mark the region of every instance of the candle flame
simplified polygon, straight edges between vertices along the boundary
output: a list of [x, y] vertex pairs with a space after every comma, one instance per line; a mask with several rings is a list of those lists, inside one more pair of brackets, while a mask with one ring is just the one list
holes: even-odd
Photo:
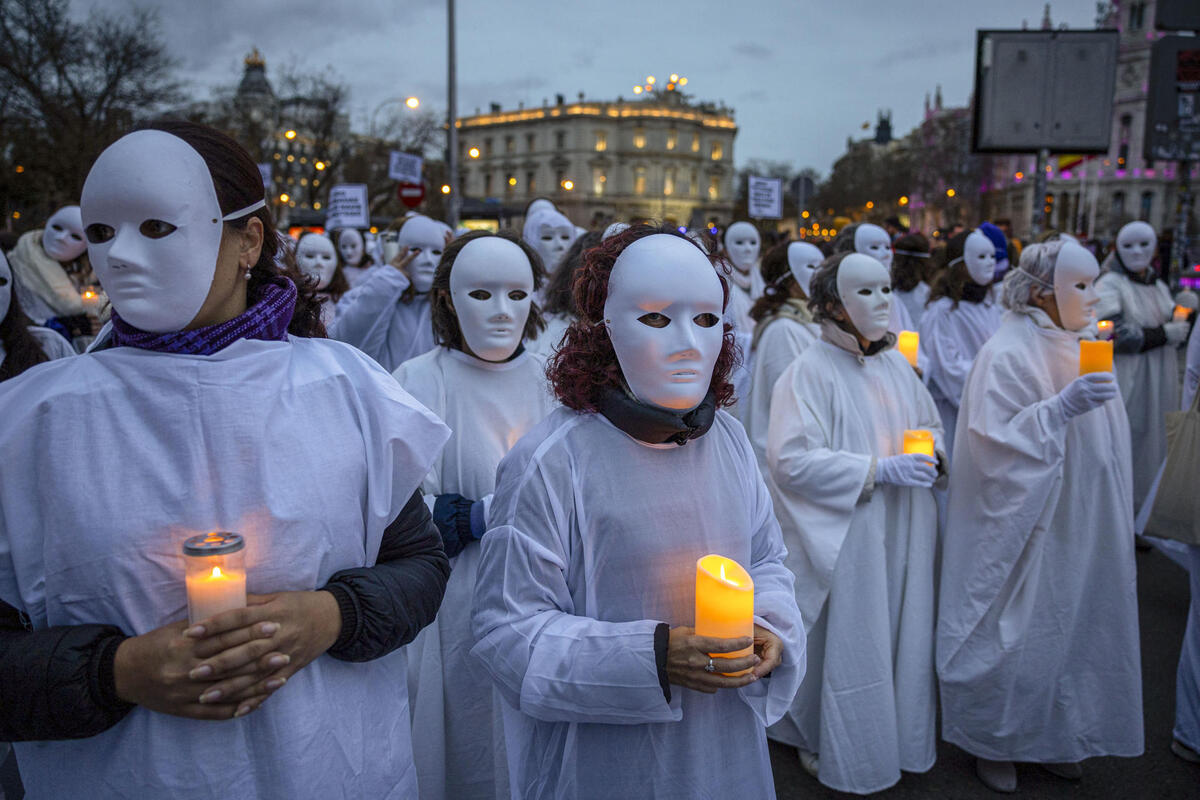
[[736, 577], [731, 577], [726, 575], [725, 564], [726, 563], [722, 562], [719, 565], [719, 576], [720, 580], [736, 587], [741, 585]]
[[214, 566], [211, 574], [211, 578], [215, 579], [222, 578], [223, 574], [220, 567]]
[[82, 296], [87, 299], [91, 299], [95, 297], [96, 293], [90, 290], [86, 290]]

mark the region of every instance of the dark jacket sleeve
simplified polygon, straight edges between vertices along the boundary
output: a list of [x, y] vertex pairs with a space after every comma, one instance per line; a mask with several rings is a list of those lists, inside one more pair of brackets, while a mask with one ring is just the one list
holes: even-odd
[[336, 596], [342, 615], [342, 628], [338, 639], [328, 653], [336, 659], [347, 661], [369, 661], [383, 656], [411, 641], [421, 629], [433, 621], [443, 597], [451, 569], [440, 536], [419, 490], [384, 532], [376, 566], [343, 570], [334, 574], [324, 589]]
[[96, 624], [54, 627], [36, 631], [28, 629], [17, 609], [0, 601], [0, 741], [58, 740], [89, 737], [101, 733], [119, 722], [134, 706], [116, 697], [113, 663], [118, 645], [127, 637], [116, 627]]

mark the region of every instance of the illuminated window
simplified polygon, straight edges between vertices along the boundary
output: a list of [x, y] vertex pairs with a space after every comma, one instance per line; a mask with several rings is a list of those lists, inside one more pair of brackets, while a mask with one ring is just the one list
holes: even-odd
[[635, 128], [633, 136], [633, 146], [637, 149], [641, 149], [645, 148], [646, 142], [645, 128]]
[[678, 139], [678, 134], [676, 130], [673, 129], [668, 131], [666, 139], [666, 150], [676, 150]]
[[700, 152], [700, 134], [693, 134], [691, 146], [691, 152]]
[[665, 171], [663, 193], [666, 196], [670, 196], [674, 194], [676, 181], [676, 168], [669, 168]]
[[607, 137], [605, 131], [595, 131], [595, 139], [594, 150], [598, 152], [606, 151], [607, 147]]
[[605, 194], [606, 176], [602, 168], [594, 167], [592, 171], [592, 191], [594, 195], [601, 196]]
[[719, 141], [714, 141], [711, 145], [711, 159], [715, 161], [721, 160], [723, 156], [723, 144]]
[[710, 178], [708, 190], [708, 196], [710, 200], [717, 200], [720, 196], [720, 178], [715, 176]]
[[646, 167], [636, 167], [634, 173], [634, 193], [637, 195], [644, 195], [646, 188]]

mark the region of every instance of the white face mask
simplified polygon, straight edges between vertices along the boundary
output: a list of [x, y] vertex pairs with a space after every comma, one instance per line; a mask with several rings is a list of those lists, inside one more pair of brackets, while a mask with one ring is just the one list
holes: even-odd
[[339, 232], [337, 246], [344, 264], [353, 267], [361, 267], [364, 259], [365, 245], [361, 232], [354, 228], [346, 228]]
[[[7, 317], [11, 303], [11, 298], [13, 290], [13, 279], [11, 269], [7, 261], [2, 252], [0, 252], [0, 323]], [[0, 357], [1, 362], [4, 357]]]
[[963, 259], [971, 279], [976, 283], [982, 286], [991, 285], [995, 276], [995, 246], [987, 236], [976, 229], [968, 235], [965, 242]]
[[1088, 250], [1078, 244], [1066, 243], [1060, 250], [1055, 264], [1054, 277], [1054, 293], [1063, 329], [1075, 331], [1084, 329], [1094, 321], [1095, 309], [1099, 302], [1099, 294], [1093, 285], [1099, 274], [1099, 263]]
[[416, 256], [408, 267], [408, 276], [416, 293], [424, 294], [430, 291], [436, 270], [446, 244], [445, 234], [446, 228], [440, 223], [425, 216], [417, 216], [407, 220], [399, 232], [397, 240], [401, 248], [406, 248], [416, 251]]
[[882, 264], [890, 271], [893, 253], [890, 238], [884, 229], [874, 224], [863, 223], [855, 230], [854, 244], [855, 252], [872, 256]]
[[824, 256], [819, 248], [807, 242], [793, 242], [788, 245], [787, 255], [789, 270], [807, 297], [810, 293], [811, 279], [823, 261]]
[[329, 285], [337, 266], [337, 255], [333, 243], [325, 236], [321, 234], [309, 233], [302, 237], [296, 251], [296, 263], [302, 273], [317, 279], [317, 289], [324, 289]]
[[450, 293], [456, 316], [466, 344], [472, 354], [485, 361], [500, 362], [510, 358], [521, 342], [531, 306], [534, 283], [532, 268], [526, 255], [517, 244], [494, 235], [473, 240], [464, 246], [454, 261], [450, 274]]
[[727, 230], [724, 237], [724, 244], [726, 251], [737, 270], [744, 274], [750, 272], [757, 264], [760, 252], [761, 244], [760, 236], [754, 226], [748, 222], [740, 221], [732, 224]]
[[887, 334], [890, 317], [891, 292], [889, 271], [875, 258], [861, 254], [850, 254], [839, 263], [837, 278], [837, 291], [847, 316], [862, 337], [871, 342], [879, 341]]
[[1154, 229], [1144, 221], [1134, 221], [1123, 226], [1118, 233], [1116, 240], [1116, 246], [1122, 262], [1129, 271], [1140, 272], [1150, 267], [1157, 247], [1157, 239]]
[[42, 235], [42, 246], [49, 257], [62, 263], [68, 263], [80, 257], [87, 248], [80, 208], [72, 205], [61, 208], [48, 219]]
[[575, 239], [574, 225], [562, 214], [553, 210], [540, 209], [530, 215], [525, 224], [522, 238], [538, 252], [548, 273], [552, 273], [556, 270], [565, 254]]
[[632, 242], [618, 257], [611, 272], [604, 311], [606, 328], [630, 392], [643, 403], [670, 410], [685, 411], [698, 407], [710, 388], [713, 371], [723, 343], [723, 292], [720, 280], [707, 257], [696, 246], [677, 236], [655, 233]]
[[206, 300], [214, 278], [224, 222], [242, 218], [265, 206], [265, 199], [223, 217], [209, 170], [200, 154], [182, 139], [162, 131], [142, 130], [124, 136], [101, 153], [87, 176], [80, 201], [89, 255], [98, 278], [119, 315], [130, 324], [151, 333], [183, 330], [195, 317]]

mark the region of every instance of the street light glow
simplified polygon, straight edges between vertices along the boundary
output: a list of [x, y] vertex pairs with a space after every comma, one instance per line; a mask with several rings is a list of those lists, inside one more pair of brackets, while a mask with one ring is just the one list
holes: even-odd
[[646, 83], [650, 85], [654, 85], [656, 80], [654, 76], [648, 76], [646, 80]]
[[451, 194], [451, 187], [447, 184], [443, 184], [441, 188], [441, 192], [445, 195]]
[[805, 210], [801, 212], [801, 216], [803, 219], [807, 219], [810, 215], [810, 211]]
[[954, 197], [956, 193], [954, 189], [952, 188], [946, 190], [946, 196], [950, 198]]
[[678, 82], [678, 86], [683, 86], [687, 85], [688, 79], [685, 77], [681, 77]]
[[405, 105], [410, 109], [417, 109], [420, 104], [419, 97], [411, 96], [405, 99]]
[[568, 179], [562, 182], [562, 188], [567, 191], [573, 190], [574, 186], [574, 182]]
[[908, 204], [909, 200], [908, 196], [901, 196], [898, 201], [899, 205], [903, 206]]
[[291, 140], [295, 139], [297, 135], [296, 131], [290, 129], [285, 132], [284, 136], [286, 139]]
[[643, 87], [641, 85], [633, 87], [633, 90], [634, 94], [641, 94], [643, 90]]
[[468, 151], [469, 158], [476, 159], [480, 157], [480, 151], [478, 147], [471, 147]]
[[282, 193], [279, 197], [280, 203], [288, 203], [290, 200], [290, 196], [286, 193]]
[[870, 210], [874, 208], [874, 204], [873, 201], [867, 201], [865, 205], [866, 209]]
[[508, 184], [511, 186], [516, 186], [517, 182], [517, 180], [514, 175], [514, 177], [510, 177], [508, 180]]
[[26, 170], [25, 169], [23, 165], [16, 165], [15, 170], [18, 174], [22, 173]]
[[314, 165], [318, 171], [322, 171], [326, 168], [326, 164], [322, 161], [316, 161]]

